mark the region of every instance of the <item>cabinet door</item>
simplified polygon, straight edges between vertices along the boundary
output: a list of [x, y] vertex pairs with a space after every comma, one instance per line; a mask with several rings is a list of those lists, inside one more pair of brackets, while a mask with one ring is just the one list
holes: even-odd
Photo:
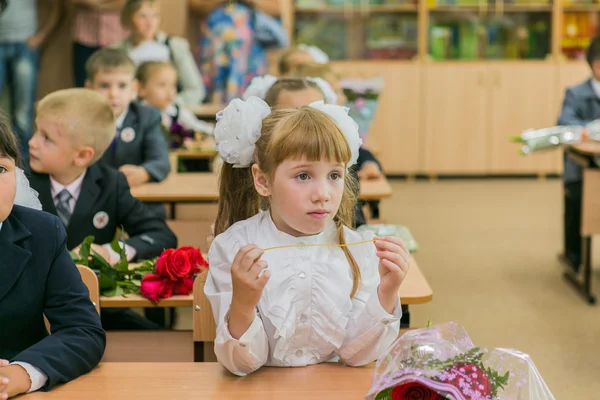
[[426, 65], [423, 87], [424, 107], [422, 117], [424, 128], [424, 159], [423, 172], [433, 174], [482, 174], [486, 172], [487, 113], [486, 66], [482, 63], [444, 63]]
[[558, 173], [558, 167], [556, 161], [562, 152], [558, 149], [525, 156], [520, 154], [520, 144], [509, 141], [509, 137], [519, 135], [526, 129], [554, 126], [557, 120], [557, 105], [559, 101], [556, 95], [556, 84], [557, 69], [556, 64], [547, 62], [534, 62], [529, 61], [505, 64], [497, 63], [490, 67], [489, 77], [491, 90], [489, 91], [490, 115], [490, 136], [488, 166], [491, 174]]
[[365, 144], [380, 160], [387, 174], [413, 174], [418, 172], [420, 160], [420, 69], [418, 63], [378, 62], [362, 62], [354, 61], [335, 63], [335, 69], [345, 78], [367, 78], [380, 77], [384, 79], [384, 87], [379, 98], [379, 103]]

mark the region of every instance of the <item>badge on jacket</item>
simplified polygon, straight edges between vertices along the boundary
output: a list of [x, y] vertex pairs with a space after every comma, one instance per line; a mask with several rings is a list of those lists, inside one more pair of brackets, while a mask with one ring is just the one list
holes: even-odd
[[135, 132], [133, 128], [129, 127], [123, 129], [120, 135], [121, 140], [126, 143], [131, 143], [135, 138]]
[[109, 220], [109, 217], [107, 213], [103, 211], [99, 211], [101, 212], [96, 213], [93, 218], [93, 224], [96, 229], [101, 229], [105, 228], [108, 224]]

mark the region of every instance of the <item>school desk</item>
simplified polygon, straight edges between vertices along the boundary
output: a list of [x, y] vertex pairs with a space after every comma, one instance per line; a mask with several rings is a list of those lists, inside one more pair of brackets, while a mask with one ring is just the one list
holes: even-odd
[[179, 399], [209, 400], [224, 399], [262, 400], [267, 399], [306, 400], [326, 400], [341, 399], [346, 400], [363, 399], [370, 389], [374, 367], [373, 363], [363, 367], [349, 367], [331, 363], [325, 363], [306, 367], [288, 368], [264, 367], [245, 377], [238, 377], [230, 374], [219, 363], [102, 363], [89, 373], [65, 385], [59, 386], [47, 393], [37, 392], [24, 396], [25, 400], [45, 400], [49, 399], [72, 400], [98, 400], [102, 399], [121, 400], [139, 399], [150, 400]]
[[591, 240], [592, 236], [600, 234], [600, 169], [597, 168], [600, 164], [600, 143], [593, 141], [584, 141], [586, 142], [577, 143], [567, 147], [567, 155], [583, 168], [582, 182], [581, 226], [582, 248], [582, 261], [583, 269], [581, 277], [576, 275], [569, 267], [565, 268], [564, 276], [584, 297], [589, 304], [596, 304], [596, 297], [592, 291], [592, 279]]

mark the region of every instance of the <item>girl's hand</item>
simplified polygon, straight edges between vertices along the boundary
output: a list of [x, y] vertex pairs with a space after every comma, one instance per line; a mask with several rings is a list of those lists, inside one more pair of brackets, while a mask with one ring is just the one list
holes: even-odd
[[233, 286], [232, 301], [229, 318], [229, 330], [232, 337], [238, 339], [245, 333], [252, 323], [256, 315], [255, 310], [270, 276], [270, 271], [265, 270], [268, 266], [266, 261], [260, 259], [265, 251], [254, 245], [248, 245], [241, 248], [235, 257], [231, 267], [232, 285]]
[[252, 308], [256, 307], [262, 295], [262, 292], [268, 281], [270, 276], [270, 271], [265, 271], [259, 278], [259, 274], [268, 267], [267, 262], [260, 259], [265, 251], [254, 245], [247, 245], [240, 249], [234, 259], [231, 269], [233, 292], [233, 302], [242, 305]]
[[405, 277], [410, 265], [410, 254], [401, 239], [394, 237], [386, 237], [384, 238], [376, 238], [375, 245], [377, 249], [377, 256], [380, 260], [379, 266], [380, 282], [378, 293], [381, 304], [388, 313], [392, 314], [398, 295], [399, 288]]

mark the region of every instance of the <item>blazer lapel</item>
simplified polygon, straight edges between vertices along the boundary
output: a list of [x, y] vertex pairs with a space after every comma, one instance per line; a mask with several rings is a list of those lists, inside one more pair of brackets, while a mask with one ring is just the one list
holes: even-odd
[[37, 191], [39, 195], [39, 199], [42, 205], [42, 210], [52, 214], [57, 215], [57, 212], [55, 207], [54, 200], [51, 193], [51, 184], [50, 180], [49, 175], [45, 174], [32, 173], [30, 177], [30, 182], [32, 187]]
[[26, 240], [31, 234], [23, 224], [11, 213], [8, 218], [4, 221], [0, 233], [0, 256], [2, 260], [0, 263], [0, 301], [5, 297], [18, 280], [24, 270], [27, 263], [32, 255], [31, 251], [22, 246]]
[[101, 188], [99, 183], [102, 178], [102, 176], [96, 164], [89, 166], [83, 181], [80, 194], [76, 202], [67, 230], [67, 235], [72, 234], [74, 235], [78, 227], [82, 226], [86, 218], [90, 218], [91, 211], [98, 200], [101, 193]]

